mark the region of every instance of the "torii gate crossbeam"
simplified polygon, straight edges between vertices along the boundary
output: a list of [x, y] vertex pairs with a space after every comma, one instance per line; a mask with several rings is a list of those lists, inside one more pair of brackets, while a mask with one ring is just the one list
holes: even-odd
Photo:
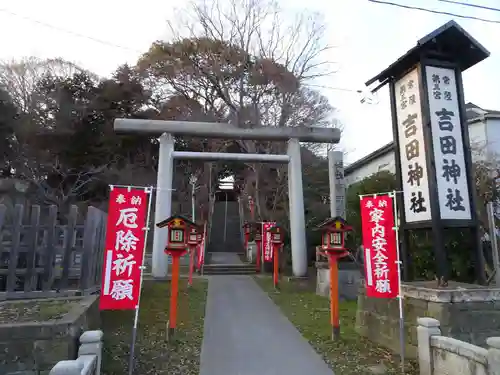
[[[299, 277], [307, 275], [307, 249], [306, 242], [300, 142], [331, 143], [338, 143], [340, 139], [340, 130], [329, 128], [281, 128], [267, 127], [244, 129], [235, 127], [229, 124], [176, 121], [145, 120], [131, 119], [115, 119], [114, 130], [119, 133], [141, 133], [161, 135], [159, 139], [160, 144], [158, 170], [155, 215], [155, 222], [159, 222], [167, 217], [171, 216], [171, 202], [174, 159], [227, 160], [236, 160], [250, 162], [288, 163], [288, 175], [291, 243], [292, 251], [292, 266], [294, 275]], [[287, 155], [245, 154], [193, 152], [174, 151], [174, 139], [172, 135], [180, 135], [207, 138], [260, 140], [275, 141], [288, 141], [288, 150]], [[168, 234], [168, 229], [154, 227], [152, 263], [152, 273], [154, 277], [166, 277], [168, 270], [167, 258], [163, 252]]]

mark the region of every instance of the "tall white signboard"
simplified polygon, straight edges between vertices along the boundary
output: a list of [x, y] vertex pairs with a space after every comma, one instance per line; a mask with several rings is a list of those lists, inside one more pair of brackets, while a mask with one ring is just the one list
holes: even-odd
[[431, 66], [426, 66], [426, 75], [432, 136], [433, 151], [435, 161], [437, 186], [441, 219], [471, 220], [471, 206], [469, 196], [469, 186], [467, 177], [460, 114], [455, 71], [451, 69]]
[[431, 215], [428, 172], [426, 162], [426, 152], [424, 140], [423, 124], [420, 93], [420, 84], [418, 68], [416, 68], [395, 82], [396, 112], [398, 130], [399, 150], [404, 203], [405, 222], [412, 223], [431, 220]]

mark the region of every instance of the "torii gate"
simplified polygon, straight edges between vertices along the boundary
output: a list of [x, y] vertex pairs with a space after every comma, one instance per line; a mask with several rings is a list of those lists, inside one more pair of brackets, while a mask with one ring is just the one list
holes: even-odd
[[[171, 215], [173, 164], [173, 159], [199, 159], [208, 161], [227, 160], [250, 162], [263, 162], [288, 164], [288, 176], [292, 262], [293, 274], [298, 277], [305, 276], [307, 272], [307, 250], [305, 232], [305, 225], [300, 142], [323, 143], [338, 143], [340, 139], [340, 130], [333, 128], [322, 128], [316, 127], [300, 128], [288, 127], [284, 128], [266, 127], [248, 129], [238, 128], [230, 124], [223, 123], [149, 120], [137, 119], [114, 119], [114, 130], [118, 133], [131, 133], [154, 134], [160, 135], [160, 142], [155, 213], [155, 223]], [[288, 141], [288, 151], [286, 155], [231, 153], [193, 152], [175, 151], [173, 135], [178, 135], [205, 138], [273, 141]], [[154, 277], [161, 278], [167, 276], [168, 268], [167, 258], [163, 252], [164, 246], [168, 237], [168, 229], [154, 227], [152, 262], [152, 273]], [[330, 190], [335, 189], [330, 182]], [[335, 172], [329, 169], [330, 174]]]

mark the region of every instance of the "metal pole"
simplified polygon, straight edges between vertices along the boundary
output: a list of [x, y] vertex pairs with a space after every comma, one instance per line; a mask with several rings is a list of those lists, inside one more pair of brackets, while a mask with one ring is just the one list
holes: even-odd
[[224, 243], [226, 243], [227, 224], [227, 211], [228, 199], [227, 192], [225, 192], [225, 212], [224, 229]]
[[405, 372], [405, 355], [404, 332], [404, 327], [403, 304], [403, 297], [401, 281], [401, 264], [399, 250], [400, 252], [399, 239], [399, 224], [396, 197], [397, 192], [395, 191], [389, 194], [393, 201], [394, 223], [394, 227], [396, 243], [396, 252], [397, 258], [396, 262], [397, 266], [399, 288], [398, 293], [399, 315], [400, 353], [402, 374], [406, 373]]
[[491, 243], [492, 255], [493, 260], [494, 264], [495, 280], [496, 287], [500, 287], [500, 262], [498, 250], [498, 241], [496, 233], [496, 229], [494, 211], [494, 206], [492, 201], [487, 204], [487, 212], [489, 228], [489, 235]]
[[144, 229], [145, 230], [143, 252], [143, 257], [142, 264], [140, 267], [140, 277], [139, 290], [138, 301], [135, 309], [135, 313], [133, 326], [132, 339], [129, 361], [129, 375], [133, 374], [134, 365], [135, 347], [137, 332], [138, 321], [140, 305], [140, 301], [145, 267], [146, 259], [146, 253], [148, 234], [150, 229], [149, 227], [151, 210], [152, 202], [152, 192], [153, 188], [147, 188], [147, 193], [149, 193], [149, 199], [147, 211], [146, 221]]
[[195, 200], [194, 185], [192, 185], [192, 203], [191, 201], [192, 205], [192, 221], [195, 222]]
[[190, 182], [191, 186], [191, 196], [192, 214], [191, 219], [194, 223], [195, 221], [195, 211], [196, 199], [195, 195], [196, 185], [197, 179], [195, 175], [191, 175], [189, 182]]
[[175, 191], [175, 189], [165, 189], [159, 188], [154, 186], [150, 187], [138, 185], [131, 185], [113, 184], [109, 184], [110, 187], [119, 187], [123, 188], [140, 189], [149, 188], [153, 190], [160, 191], [164, 191], [162, 190], [169, 191]]

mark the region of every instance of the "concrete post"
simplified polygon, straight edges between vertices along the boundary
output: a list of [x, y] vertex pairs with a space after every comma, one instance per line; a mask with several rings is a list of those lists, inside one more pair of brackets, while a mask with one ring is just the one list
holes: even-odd
[[[155, 213], [155, 224], [171, 216], [172, 190], [174, 140], [171, 134], [163, 133], [159, 139], [159, 156], [157, 182]], [[154, 226], [152, 261], [152, 276], [158, 278], [163, 278], [167, 276], [168, 268], [167, 256], [164, 252], [164, 248], [168, 237], [168, 228], [159, 228]]]
[[80, 345], [78, 353], [78, 357], [85, 355], [95, 355], [97, 358], [97, 363], [95, 375], [100, 375], [101, 369], [102, 356], [103, 344], [103, 332], [99, 330], [92, 331], [87, 331], [83, 333], [80, 337]]
[[432, 336], [437, 336], [441, 335], [440, 324], [438, 320], [431, 318], [423, 317], [425, 318], [417, 318], [418, 327], [417, 328], [418, 354], [419, 367], [420, 371], [420, 375], [433, 375], [433, 368], [432, 355], [430, 341]]
[[330, 202], [330, 217], [336, 217], [337, 208], [336, 193], [336, 168], [335, 151], [331, 150], [328, 153], [328, 166], [329, 180]]
[[303, 191], [302, 176], [301, 157], [300, 142], [296, 139], [290, 139], [288, 143], [288, 155], [290, 159], [288, 168], [289, 190], [290, 220], [291, 249], [292, 253], [292, 267], [294, 276], [299, 277], [307, 276], [307, 250], [305, 232], [305, 221]]
[[[330, 187], [330, 211], [331, 217], [342, 216], [345, 220], [345, 186], [343, 178], [343, 166], [338, 171], [337, 164], [343, 165], [343, 155], [342, 151], [331, 150], [328, 153], [329, 187]], [[336, 199], [341, 196], [341, 200], [339, 203]], [[340, 174], [340, 177], [336, 174]]]
[[488, 361], [488, 375], [500, 375], [500, 337], [491, 337], [486, 340], [488, 346], [488, 353], [487, 357]]

